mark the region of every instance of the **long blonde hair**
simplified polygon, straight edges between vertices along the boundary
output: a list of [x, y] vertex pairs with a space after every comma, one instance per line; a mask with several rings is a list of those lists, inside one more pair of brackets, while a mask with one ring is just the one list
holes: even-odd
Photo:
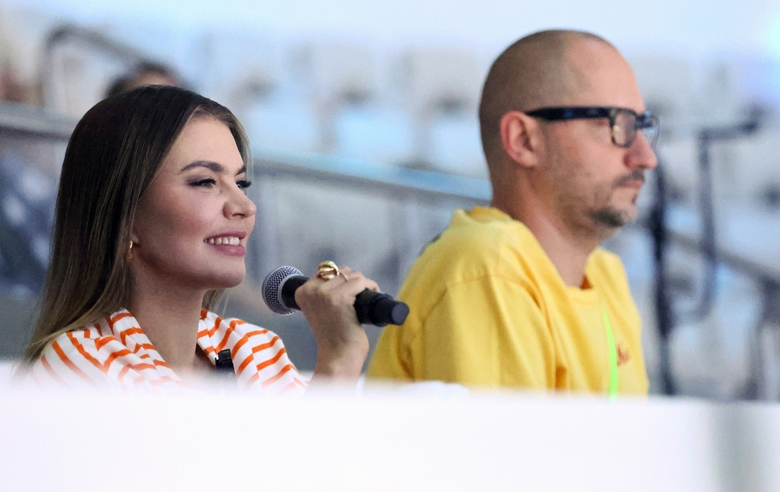
[[[225, 124], [231, 131], [245, 164], [250, 165], [248, 140], [240, 123], [228, 109], [209, 99], [184, 89], [165, 86], [148, 86], [107, 98], [90, 109], [78, 123], [69, 141], [62, 168], [58, 195], [50, 266], [41, 302], [41, 313], [25, 355], [28, 362], [37, 360], [47, 343], [61, 334], [101, 319], [128, 304], [132, 285], [132, 278], [127, 260], [132, 224], [138, 204], [184, 126], [194, 117], [212, 117]], [[211, 291], [204, 297], [204, 307], [211, 308], [221, 298], [221, 291]]]

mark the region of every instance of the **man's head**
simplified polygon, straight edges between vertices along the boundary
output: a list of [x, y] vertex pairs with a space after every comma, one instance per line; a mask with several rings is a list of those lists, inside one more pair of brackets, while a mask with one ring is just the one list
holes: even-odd
[[[656, 159], [646, 137], [638, 130], [632, 142], [626, 142], [621, 122], [633, 123], [633, 113], [643, 114], [644, 106], [633, 72], [627, 62], [611, 44], [592, 34], [574, 31], [543, 31], [523, 38], [504, 51], [493, 64], [484, 85], [479, 115], [483, 145], [494, 189], [494, 204], [519, 219], [528, 220], [528, 213], [544, 215], [548, 220], [578, 235], [598, 240], [605, 238], [636, 215], [636, 200], [644, 178], [644, 170], [655, 167]], [[582, 110], [583, 107], [623, 108], [632, 111]], [[576, 108], [535, 113], [541, 108]], [[650, 126], [653, 120], [640, 118], [640, 122]], [[633, 127], [626, 133], [631, 137]]]

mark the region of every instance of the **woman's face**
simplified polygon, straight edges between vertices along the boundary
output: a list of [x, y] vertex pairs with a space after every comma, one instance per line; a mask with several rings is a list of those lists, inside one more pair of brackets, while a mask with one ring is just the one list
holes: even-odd
[[226, 125], [211, 117], [195, 117], [185, 126], [139, 204], [134, 222], [132, 238], [133, 243], [131, 266], [137, 284], [145, 282], [202, 290], [233, 287], [241, 282], [245, 275], [245, 258], [247, 240], [254, 227], [256, 207], [246, 196], [246, 169], [232, 134]]

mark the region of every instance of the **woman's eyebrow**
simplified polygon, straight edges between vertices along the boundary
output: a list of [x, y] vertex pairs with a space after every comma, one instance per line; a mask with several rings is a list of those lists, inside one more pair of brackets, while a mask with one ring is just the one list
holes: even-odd
[[[222, 165], [218, 163], [211, 161], [195, 161], [182, 168], [179, 172], [179, 174], [183, 173], [189, 170], [194, 168], [201, 167], [206, 168], [216, 173], [223, 174], [227, 172], [226, 168]], [[235, 173], [238, 175], [245, 173], [247, 170], [247, 165], [245, 164]]]
[[183, 173], [193, 168], [202, 167], [206, 168], [216, 173], [222, 174], [226, 171], [224, 166], [218, 163], [211, 161], [195, 161], [182, 168], [179, 172], [179, 174]]

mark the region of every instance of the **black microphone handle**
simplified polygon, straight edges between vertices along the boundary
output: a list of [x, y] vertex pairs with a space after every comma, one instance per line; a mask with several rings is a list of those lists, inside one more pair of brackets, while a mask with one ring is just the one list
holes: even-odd
[[380, 327], [386, 326], [387, 324], [402, 325], [409, 314], [409, 308], [407, 304], [401, 301], [396, 301], [390, 295], [380, 292], [366, 289], [356, 296], [354, 306], [358, 319], [361, 324], [371, 324]]
[[[394, 300], [389, 294], [366, 289], [356, 296], [354, 306], [358, 320], [362, 324], [370, 324], [380, 327], [390, 324], [399, 325], [403, 324], [409, 312], [408, 306], [403, 302]], [[294, 298], [295, 291], [310, 278], [303, 276], [292, 276], [287, 278], [281, 288], [281, 299], [286, 308], [300, 310]]]
[[294, 296], [296, 290], [307, 281], [309, 280], [309, 277], [298, 275], [292, 276], [286, 279], [281, 287], [281, 301], [287, 308], [291, 309], [300, 310], [300, 307], [298, 306]]

